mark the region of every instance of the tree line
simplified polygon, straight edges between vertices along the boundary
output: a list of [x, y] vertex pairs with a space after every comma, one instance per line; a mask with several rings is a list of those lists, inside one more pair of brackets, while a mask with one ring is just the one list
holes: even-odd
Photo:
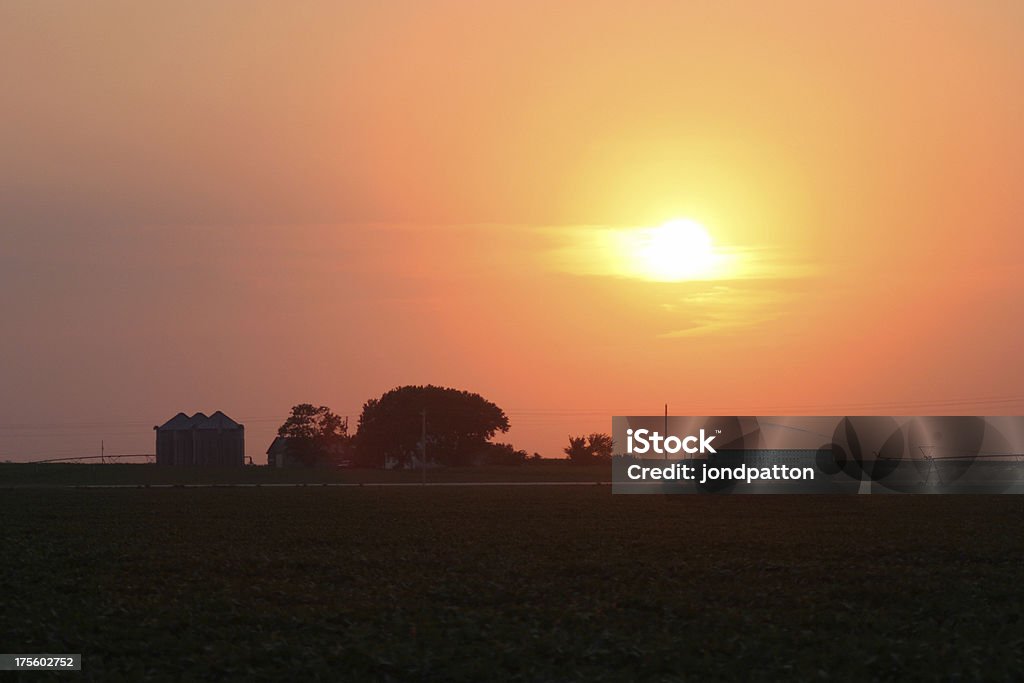
[[[497, 405], [476, 393], [446, 387], [409, 385], [395, 388], [364, 404], [354, 433], [350, 433], [348, 421], [325, 406], [297, 404], [277, 432], [286, 445], [287, 458], [293, 465], [332, 466], [344, 464], [361, 467], [409, 467], [423, 465], [424, 454], [428, 464], [447, 466], [494, 465], [514, 465], [540, 461], [542, 457], [537, 452], [532, 455], [507, 443], [491, 441], [498, 434], [507, 432], [510, 427], [508, 416]], [[570, 438], [564, 452], [571, 464], [590, 464], [611, 460], [612, 440], [608, 434], [593, 434]]]

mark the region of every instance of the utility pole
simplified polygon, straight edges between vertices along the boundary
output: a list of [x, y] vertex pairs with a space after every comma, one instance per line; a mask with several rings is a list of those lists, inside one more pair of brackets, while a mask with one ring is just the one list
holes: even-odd
[[427, 436], [426, 417], [426, 409], [423, 409], [421, 413], [422, 419], [421, 448], [421, 463], [422, 483], [426, 485], [426, 440]]
[[105, 464], [105, 447], [104, 440], [101, 440], [101, 464]]

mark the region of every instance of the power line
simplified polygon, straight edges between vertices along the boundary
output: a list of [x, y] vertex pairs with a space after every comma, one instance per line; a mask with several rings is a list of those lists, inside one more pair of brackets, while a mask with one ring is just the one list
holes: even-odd
[[[1024, 403], [1024, 396], [997, 396], [993, 397], [978, 397], [856, 402], [827, 402], [775, 404], [769, 403], [751, 403], [746, 405], [758, 407], [762, 413], [766, 410], [777, 410], [790, 411], [807, 408], [817, 412], [825, 409], [864, 408], [897, 408], [990, 405]], [[149, 429], [154, 426], [154, 421], [129, 418], [122, 420], [112, 418], [103, 420], [61, 422], [57, 421], [12, 423], [0, 424], [0, 430], [6, 431], [31, 430], [84, 430], [114, 427], [125, 428], [136, 427]], [[505, 410], [506, 415], [525, 417], [566, 417], [596, 415], [637, 415], [651, 411], [652, 405], [640, 407], [584, 407], [576, 408], [516, 407]], [[268, 423], [283, 422], [287, 415], [271, 416], [242, 416], [237, 419], [242, 423]], [[699, 407], [705, 409], [712, 404], [704, 402], [687, 401], [688, 413]], [[435, 413], [453, 415], [470, 413], [474, 411], [447, 410]], [[350, 415], [361, 415], [361, 409], [340, 411]]]

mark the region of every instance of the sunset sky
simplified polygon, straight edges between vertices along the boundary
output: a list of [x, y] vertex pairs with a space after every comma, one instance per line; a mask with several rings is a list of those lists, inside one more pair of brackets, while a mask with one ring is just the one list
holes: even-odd
[[[24, 460], [99, 453], [153, 453], [153, 427], [179, 412], [222, 410], [247, 426], [247, 452], [260, 463], [274, 432], [295, 402], [324, 403], [354, 422], [364, 401], [400, 384], [440, 384], [479, 392], [506, 410], [514, 429], [500, 440], [558, 457], [570, 433], [611, 430], [611, 415], [659, 413], [666, 401], [674, 414], [1016, 414], [1024, 412], [1024, 200], [1024, 2], [466, 2], [7, 2], [0, 10], [0, 459]], [[673, 258], [671, 220], [712, 240], [704, 259], [669, 274], [651, 258]], [[677, 259], [693, 259], [689, 232]]]

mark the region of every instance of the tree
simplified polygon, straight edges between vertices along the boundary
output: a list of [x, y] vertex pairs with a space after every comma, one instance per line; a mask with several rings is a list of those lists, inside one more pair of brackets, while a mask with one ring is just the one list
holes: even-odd
[[326, 406], [317, 407], [310, 404], [300, 404], [293, 407], [291, 414], [278, 430], [278, 436], [286, 438], [289, 456], [307, 465], [328, 464], [336, 464], [347, 457], [351, 440], [348, 434], [348, 421], [335, 414]]
[[381, 467], [388, 462], [395, 462], [404, 467], [420, 454], [424, 410], [426, 414], [427, 442], [427, 459], [446, 465], [467, 465], [484, 449], [489, 440], [498, 432], [507, 432], [509, 428], [508, 418], [498, 406], [475, 393], [431, 385], [399, 387], [365, 403], [360, 416], [356, 438], [356, 452], [359, 465]]
[[611, 461], [614, 441], [610, 435], [601, 433], [592, 433], [586, 436], [569, 437], [569, 446], [563, 449], [572, 464], [593, 464]]

